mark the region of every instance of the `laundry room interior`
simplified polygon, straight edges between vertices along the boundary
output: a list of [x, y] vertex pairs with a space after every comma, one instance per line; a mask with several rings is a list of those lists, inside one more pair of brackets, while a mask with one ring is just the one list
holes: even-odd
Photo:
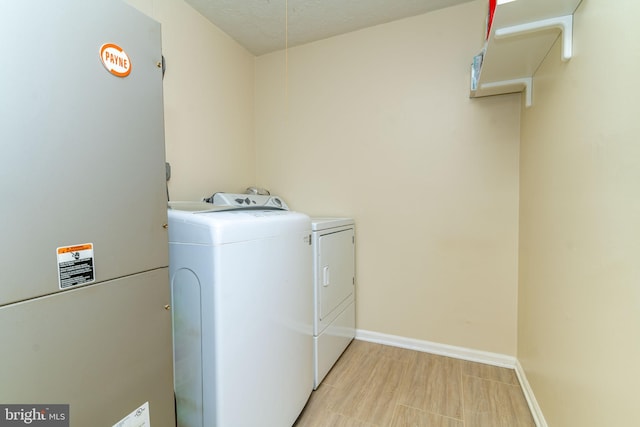
[[557, 0], [579, 4], [572, 17], [572, 58], [563, 58], [563, 39], [552, 29], [553, 44], [528, 83], [508, 93], [474, 97], [470, 92], [471, 63], [485, 45], [488, 0], [453, 0], [425, 13], [290, 46], [286, 35], [306, 2], [265, 0], [283, 14], [282, 43], [277, 50], [253, 53], [192, 7], [197, 0], [123, 0], [161, 25], [165, 155], [171, 171], [166, 190], [170, 201], [201, 202], [218, 192], [243, 193], [250, 187], [262, 188], [285, 200], [290, 210], [314, 217], [351, 218], [355, 226], [355, 339], [515, 369], [537, 426], [568, 427], [628, 426], [637, 424], [640, 338], [640, 117], [637, 86], [640, 1]]
[[633, 42], [640, 36], [635, 20], [640, 6], [632, 1], [584, 0], [574, 14], [574, 58], [562, 63], [558, 42], [535, 74], [532, 107], [524, 107], [521, 93], [469, 99], [469, 64], [483, 44], [487, 2], [477, 0], [299, 46], [254, 56], [183, 1], [130, 1], [162, 24], [167, 71], [164, 82], [166, 155], [173, 168], [169, 188], [171, 199], [197, 200], [219, 190], [238, 191], [256, 183], [285, 198], [293, 210], [319, 215], [354, 217], [358, 231], [356, 325], [361, 330], [517, 357], [550, 425], [621, 425], [633, 423], [632, 407], [637, 403], [635, 380], [639, 379], [640, 269], [640, 196], [640, 149], [636, 140], [640, 130], [634, 77], [640, 61]]
[[516, 357], [550, 426], [631, 425], [637, 400], [640, 309], [640, 196], [640, 153], [636, 77], [640, 57], [634, 45], [640, 35], [635, 19], [640, 13], [640, 5], [633, 1], [583, 0], [574, 15], [573, 59], [563, 62], [557, 41], [535, 74], [530, 108], [519, 93], [472, 99], [469, 95], [469, 65], [484, 41], [487, 1], [476, 0], [298, 46], [255, 56], [181, 0], [129, 1], [160, 22], [167, 69], [164, 81], [166, 156], [173, 169], [168, 191], [172, 200], [199, 200], [216, 191], [243, 191], [246, 186], [259, 185], [284, 198], [293, 210], [315, 215], [353, 217], [356, 224], [356, 326], [359, 333], [403, 338]]

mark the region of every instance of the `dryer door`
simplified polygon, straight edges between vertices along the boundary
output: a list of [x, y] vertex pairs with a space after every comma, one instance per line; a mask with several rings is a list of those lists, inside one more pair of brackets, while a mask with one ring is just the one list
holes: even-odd
[[354, 229], [347, 230], [320, 236], [318, 240], [319, 245], [317, 279], [320, 303], [319, 308], [320, 321], [325, 319], [346, 299], [354, 293]]

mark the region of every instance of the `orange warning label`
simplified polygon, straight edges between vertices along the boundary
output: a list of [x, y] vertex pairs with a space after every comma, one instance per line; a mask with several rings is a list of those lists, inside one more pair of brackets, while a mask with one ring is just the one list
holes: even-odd
[[96, 279], [93, 246], [92, 242], [83, 244], [74, 245], [57, 248], [58, 280], [60, 289], [66, 289], [75, 286], [93, 283]]
[[87, 250], [92, 250], [94, 245], [90, 244], [84, 244], [82, 245], [71, 246], [65, 247], [61, 247], [57, 249], [57, 253], [60, 254], [71, 252]]

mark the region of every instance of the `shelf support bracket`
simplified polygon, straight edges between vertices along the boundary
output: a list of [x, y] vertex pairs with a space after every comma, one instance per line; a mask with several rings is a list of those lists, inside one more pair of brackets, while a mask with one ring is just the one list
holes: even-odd
[[487, 89], [500, 87], [521, 85], [524, 86], [525, 98], [525, 105], [527, 108], [532, 106], [532, 93], [533, 77], [527, 77], [525, 78], [521, 78], [509, 80], [494, 82], [485, 83], [481, 85], [481, 89]]
[[496, 29], [494, 35], [496, 39], [504, 38], [517, 35], [549, 29], [560, 29], [562, 37], [562, 61], [568, 61], [572, 56], [573, 15], [567, 15], [517, 25]]

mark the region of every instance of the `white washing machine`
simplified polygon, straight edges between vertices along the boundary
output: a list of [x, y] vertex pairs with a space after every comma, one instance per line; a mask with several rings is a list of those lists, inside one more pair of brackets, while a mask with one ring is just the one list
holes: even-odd
[[318, 387], [326, 375], [355, 336], [355, 225], [353, 220], [349, 218], [312, 218], [311, 222], [313, 247], [314, 309], [313, 335], [314, 369], [314, 390]]
[[280, 202], [281, 210], [266, 209], [279, 205], [273, 196], [243, 195], [229, 206], [216, 206], [206, 203], [171, 203], [169, 211], [169, 269], [172, 294], [174, 342], [174, 371], [178, 427], [285, 427], [293, 424], [309, 398], [313, 386], [312, 293], [312, 254], [310, 220], [306, 215], [285, 210], [286, 206]]

